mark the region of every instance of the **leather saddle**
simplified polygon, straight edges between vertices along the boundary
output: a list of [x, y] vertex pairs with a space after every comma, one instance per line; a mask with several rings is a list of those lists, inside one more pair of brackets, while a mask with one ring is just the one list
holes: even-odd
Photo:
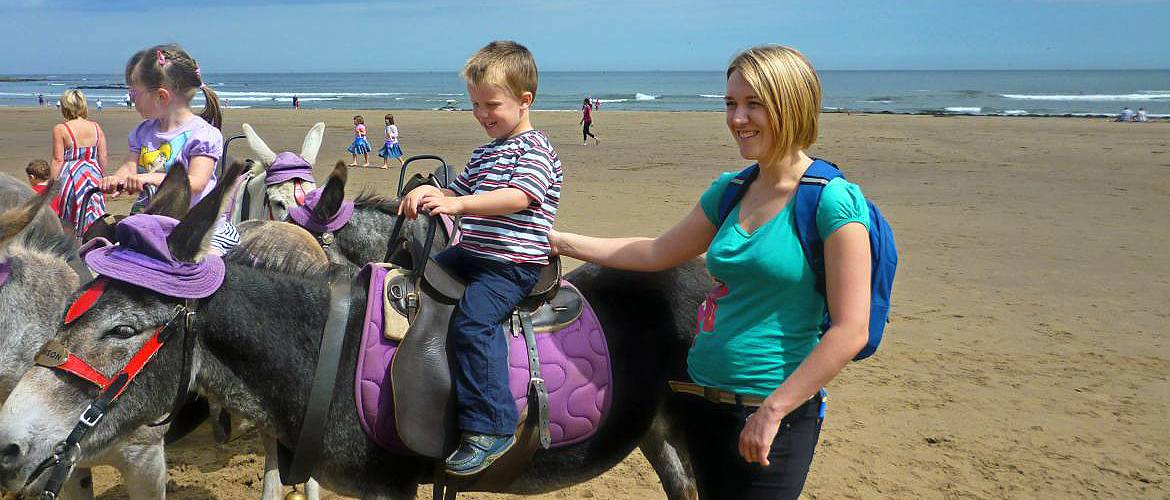
[[[458, 443], [450, 354], [446, 345], [450, 318], [465, 286], [431, 259], [421, 274], [376, 263], [363, 269], [361, 276], [371, 279], [367, 313], [355, 383], [360, 422], [369, 437], [387, 450], [443, 459]], [[560, 279], [559, 259], [543, 269], [537, 286], [505, 322], [509, 345], [509, 385], [521, 416], [516, 446], [481, 475], [460, 482], [459, 490], [495, 491], [509, 483], [529, 465], [532, 454], [539, 449], [572, 444], [589, 438], [601, 423], [612, 398], [612, 376], [605, 338], [595, 314], [577, 289]], [[541, 370], [548, 371], [548, 387]]]

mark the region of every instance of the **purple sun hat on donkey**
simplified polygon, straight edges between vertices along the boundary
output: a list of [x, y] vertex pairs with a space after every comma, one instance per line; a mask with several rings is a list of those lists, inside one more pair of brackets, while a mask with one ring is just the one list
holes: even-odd
[[165, 295], [178, 298], [198, 299], [210, 296], [221, 286], [225, 276], [225, 264], [219, 256], [208, 254], [196, 263], [180, 261], [174, 257], [167, 243], [167, 238], [179, 224], [178, 220], [162, 215], [138, 214], [126, 218], [118, 224], [116, 230], [118, 245], [95, 249], [85, 254], [84, 260], [98, 274], [144, 288]]
[[266, 174], [265, 184], [269, 186], [282, 183], [294, 179], [299, 179], [310, 182], [315, 182], [312, 172], [312, 166], [315, 162], [322, 142], [325, 126], [324, 122], [319, 122], [312, 127], [305, 137], [300, 154], [288, 151], [277, 154], [267, 145], [250, 124], [244, 123], [242, 127], [247, 142], [261, 162], [265, 166]]
[[286, 182], [293, 179], [299, 179], [310, 182], [315, 182], [312, 171], [312, 165], [298, 154], [290, 152], [282, 152], [277, 155], [271, 164], [267, 168], [265, 184], [270, 186]]
[[325, 188], [318, 188], [305, 196], [305, 201], [303, 206], [288, 207], [288, 215], [296, 224], [314, 233], [334, 232], [343, 227], [352, 217], [354, 209], [354, 203], [350, 200], [343, 200], [336, 214], [330, 218], [326, 219], [318, 218], [314, 213]]

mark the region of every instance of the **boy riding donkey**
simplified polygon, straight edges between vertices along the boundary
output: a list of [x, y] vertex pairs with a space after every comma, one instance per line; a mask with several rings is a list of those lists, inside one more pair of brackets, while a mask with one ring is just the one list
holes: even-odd
[[462, 70], [476, 119], [493, 141], [474, 150], [463, 172], [445, 190], [432, 186], [418, 186], [403, 198], [398, 213], [414, 219], [421, 208], [433, 215], [461, 215], [462, 241], [433, 257], [441, 266], [467, 281], [466, 291], [452, 316], [450, 340], [454, 353], [454, 381], [458, 422], [462, 437], [458, 448], [445, 460], [448, 474], [469, 477], [484, 470], [513, 446], [519, 417], [508, 383], [508, 345], [501, 324], [536, 284], [541, 267], [549, 263], [548, 232], [553, 225], [562, 186], [561, 163], [546, 134], [533, 128], [528, 114], [537, 89], [537, 69], [530, 51], [513, 41], [493, 41], [471, 57]]

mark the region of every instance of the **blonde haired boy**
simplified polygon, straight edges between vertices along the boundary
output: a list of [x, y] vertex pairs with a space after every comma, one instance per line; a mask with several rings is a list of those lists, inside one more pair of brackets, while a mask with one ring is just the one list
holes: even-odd
[[421, 209], [433, 215], [460, 215], [461, 242], [434, 256], [437, 262], [469, 284], [452, 317], [449, 344], [454, 352], [454, 385], [457, 403], [458, 423], [463, 434], [460, 445], [446, 461], [447, 472], [464, 477], [481, 472], [514, 445], [518, 414], [508, 386], [508, 347], [501, 323], [535, 285], [541, 267], [548, 264], [551, 250], [548, 239], [558, 206], [563, 176], [559, 157], [545, 134], [532, 126], [529, 113], [537, 88], [537, 67], [529, 50], [513, 41], [495, 41], [481, 49], [468, 60], [462, 71], [473, 108], [473, 115], [492, 141], [474, 150], [463, 172], [443, 190], [429, 185], [416, 188], [404, 197], [398, 213], [414, 219]]

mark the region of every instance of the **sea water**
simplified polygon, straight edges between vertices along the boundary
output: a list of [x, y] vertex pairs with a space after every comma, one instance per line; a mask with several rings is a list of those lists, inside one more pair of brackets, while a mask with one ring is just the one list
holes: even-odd
[[[838, 71], [821, 71], [824, 111], [913, 114], [953, 114], [1027, 116], [1115, 116], [1124, 107], [1145, 108], [1152, 117], [1170, 117], [1170, 70], [1062, 71]], [[470, 109], [465, 86], [456, 72], [385, 72], [381, 73], [209, 73], [204, 80], [216, 90], [228, 108], [290, 108], [294, 95], [300, 99], [302, 108], [359, 109]], [[603, 110], [684, 111], [722, 111], [725, 75], [719, 71], [689, 72], [542, 72], [534, 108], [540, 110], [579, 111], [584, 98], [598, 99]], [[107, 107], [123, 106], [127, 91], [120, 74], [92, 75], [9, 75], [25, 81], [0, 81], [0, 106], [36, 106], [36, 93], [42, 94], [51, 106], [64, 89], [81, 88], [92, 102], [101, 97]], [[202, 104], [202, 96], [196, 97], [195, 106]]]

